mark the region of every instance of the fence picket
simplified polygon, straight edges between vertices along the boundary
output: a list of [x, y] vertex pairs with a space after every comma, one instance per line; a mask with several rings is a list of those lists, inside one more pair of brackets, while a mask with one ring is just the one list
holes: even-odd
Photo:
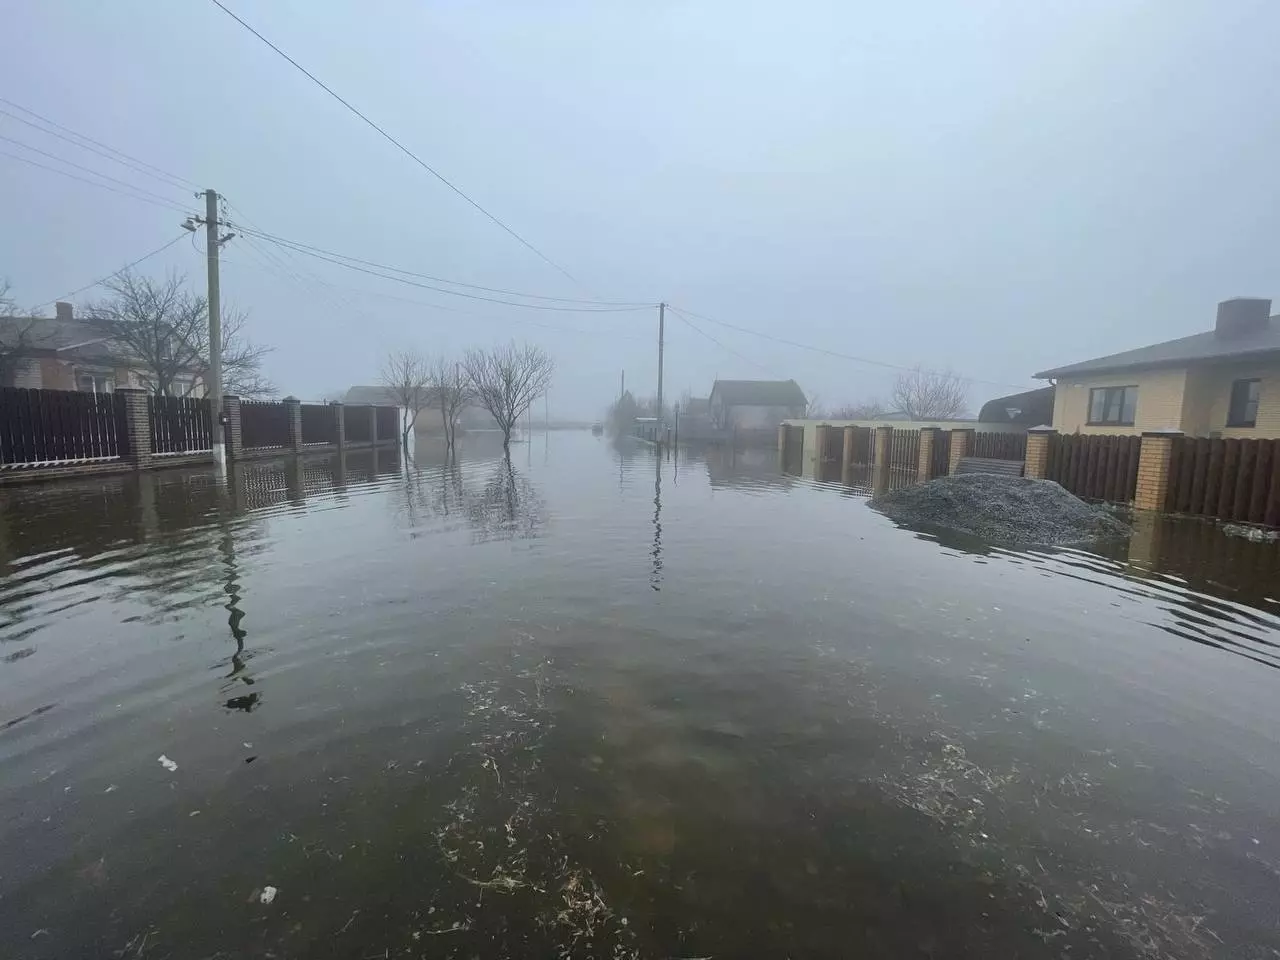
[[1248, 520], [1249, 502], [1252, 489], [1253, 473], [1256, 467], [1256, 440], [1240, 440], [1240, 454], [1236, 480], [1232, 494], [1231, 519], [1239, 521]]
[[1280, 526], [1280, 439], [1269, 441], [1271, 448], [1271, 461], [1272, 467], [1266, 506], [1263, 521], [1267, 526]]
[[1222, 465], [1218, 483], [1215, 489], [1217, 494], [1216, 499], [1215, 515], [1219, 517], [1229, 517], [1233, 503], [1236, 477], [1239, 461], [1239, 447], [1240, 441], [1236, 439], [1228, 439], [1223, 442]]
[[1273, 445], [1267, 441], [1258, 441], [1255, 463], [1251, 485], [1248, 510], [1245, 518], [1248, 522], [1259, 523], [1265, 519], [1267, 484], [1271, 474], [1277, 467], [1272, 458]]

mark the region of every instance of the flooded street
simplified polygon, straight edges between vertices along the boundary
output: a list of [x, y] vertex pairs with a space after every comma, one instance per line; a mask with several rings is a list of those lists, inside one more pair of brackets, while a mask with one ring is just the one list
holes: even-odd
[[583, 433], [550, 433], [511, 451], [466, 438], [457, 464], [423, 453], [407, 471], [391, 452], [238, 468], [225, 488], [207, 474], [175, 472], [0, 490], [0, 956], [17, 958], [408, 957], [1040, 957], [1275, 958], [1280, 946], [1280, 547], [1224, 537], [1207, 523], [1140, 522], [1132, 541], [1083, 550], [1015, 551], [898, 528], [847, 487], [779, 474], [773, 451], [711, 452], [673, 461]]

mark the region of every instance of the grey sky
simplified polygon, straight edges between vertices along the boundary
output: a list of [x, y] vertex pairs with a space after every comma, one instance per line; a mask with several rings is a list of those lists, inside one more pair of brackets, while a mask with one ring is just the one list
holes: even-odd
[[[831, 3], [374, 2], [361, 4], [228, 0], [230, 6], [582, 281], [576, 287], [406, 159], [206, 0], [8, 0], [0, 95], [184, 177], [220, 190], [261, 229], [356, 256], [464, 281], [559, 296], [666, 301], [743, 326], [890, 363], [932, 365], [1017, 387], [1036, 370], [1208, 328], [1217, 299], [1240, 294], [1280, 297], [1272, 239], [1280, 234], [1277, 185], [1280, 6], [1264, 2], [924, 2], [908, 5]], [[596, 415], [616, 392], [619, 368], [645, 393], [655, 380], [654, 313], [555, 314], [442, 297], [300, 257], [296, 263], [342, 289], [299, 284], [266, 269], [238, 239], [227, 248], [223, 298], [251, 311], [253, 337], [276, 348], [267, 370], [284, 391], [306, 397], [374, 378], [382, 354], [401, 345], [448, 353], [512, 336], [544, 344], [559, 362], [552, 413]], [[178, 235], [180, 216], [0, 156], [0, 270], [27, 304], [65, 293]], [[887, 392], [892, 373], [701, 324], [748, 364], [674, 319], [668, 324], [667, 392], [705, 394], [713, 377], [794, 377], [830, 404]], [[0, 133], [200, 208], [195, 199], [0, 116]], [[186, 239], [147, 266], [180, 268], [202, 290], [203, 260]], [[974, 384], [974, 409], [1001, 387]], [[441, 311], [443, 304], [493, 319]]]

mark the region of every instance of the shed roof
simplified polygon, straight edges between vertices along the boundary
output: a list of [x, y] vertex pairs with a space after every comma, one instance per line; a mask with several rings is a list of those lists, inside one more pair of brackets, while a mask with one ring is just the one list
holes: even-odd
[[802, 407], [807, 406], [807, 399], [795, 380], [718, 380], [714, 383], [710, 399], [713, 403], [717, 398], [726, 406], [769, 406]]
[[1034, 375], [1037, 379], [1058, 378], [1079, 375], [1142, 368], [1179, 365], [1202, 361], [1221, 360], [1264, 354], [1280, 354], [1280, 317], [1273, 316], [1268, 319], [1267, 324], [1256, 329], [1226, 336], [1210, 331], [1039, 372]]

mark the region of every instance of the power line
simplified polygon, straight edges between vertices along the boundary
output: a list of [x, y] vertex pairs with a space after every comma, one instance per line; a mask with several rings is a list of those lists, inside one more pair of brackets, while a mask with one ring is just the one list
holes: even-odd
[[615, 301], [560, 297], [529, 293], [463, 282], [417, 272], [343, 254], [255, 229], [247, 229], [242, 225], [231, 223], [244, 233], [294, 249], [301, 253], [309, 251], [421, 279], [488, 292], [531, 299], [604, 307], [651, 308], [653, 304], [631, 301]]
[[183, 189], [199, 189], [194, 182], [167, 172], [162, 169], [116, 149], [108, 145], [55, 122], [27, 108], [0, 97], [0, 101], [39, 119], [45, 123], [72, 136], [67, 136], [45, 128], [7, 110], [0, 109], [0, 113], [45, 134], [65, 141], [80, 148], [99, 155], [161, 181], [168, 181], [170, 185]]
[[69, 298], [101, 284], [152, 257], [166, 250], [187, 235], [187, 231], [184, 231], [163, 245], [136, 259], [115, 271], [74, 290], [52, 299], [35, 305], [35, 309]]
[[[379, 271], [351, 262], [278, 240], [270, 240], [270, 242], [293, 249], [298, 253], [381, 278], [453, 296], [529, 309], [557, 312], [582, 313], [606, 313], [631, 312], [650, 309], [650, 305], [624, 306], [561, 306], [527, 303], [460, 292]], [[381, 267], [385, 271], [393, 268]]]
[[0, 151], [0, 155], [85, 183], [146, 203], [167, 208], [185, 214], [189, 213], [188, 209], [171, 202], [161, 203], [149, 198], [132, 193], [128, 193], [115, 187], [46, 165], [35, 160], [5, 151]]
[[680, 310], [668, 304], [666, 309], [673, 313], [687, 325], [702, 336], [718, 346], [726, 352], [765, 372], [770, 372], [764, 365], [741, 354], [729, 347], [722, 342], [693, 323], [691, 319]]
[[[831, 350], [750, 329], [700, 314], [686, 308], [681, 309], [690, 316], [734, 330], [794, 347], [838, 358], [883, 368], [911, 372], [918, 368], [905, 366]], [[1026, 385], [1018, 385], [969, 377], [964, 377], [972, 382], [1001, 387], [1011, 387], [1022, 390], [1026, 390]]]
[[177, 202], [123, 180], [103, 174], [92, 168], [68, 160], [53, 153], [48, 152], [7, 136], [0, 135], [0, 139], [16, 145], [32, 152], [91, 174], [113, 183], [121, 185], [140, 194], [162, 202]]
[[211, 0], [215, 5], [360, 119], [443, 184], [545, 262], [576, 284], [582, 285], [569, 271], [544, 253], [418, 156], [290, 56], [218, 0]]

